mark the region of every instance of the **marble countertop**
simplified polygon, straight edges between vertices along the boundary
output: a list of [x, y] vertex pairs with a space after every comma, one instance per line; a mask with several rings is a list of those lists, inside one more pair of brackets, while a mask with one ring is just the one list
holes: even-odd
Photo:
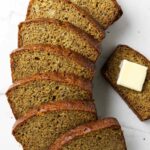
[[[115, 46], [119, 44], [126, 44], [136, 49], [150, 59], [150, 0], [144, 0], [140, 1], [134, 0], [118, 0], [123, 9], [124, 13], [123, 17], [107, 30], [107, 34], [105, 39], [102, 44], [103, 55], [97, 62], [97, 72], [94, 81], [94, 87], [93, 91], [95, 100], [96, 98], [97, 109], [99, 117], [108, 117], [112, 116], [117, 118], [121, 124], [123, 129], [127, 145], [128, 150], [150, 150], [150, 121], [141, 122], [135, 115], [128, 107], [125, 103], [120, 97], [101, 76], [99, 72], [101, 67], [103, 63], [110, 54]], [[11, 84], [11, 79], [10, 64], [9, 55], [11, 51], [17, 47], [17, 40], [18, 24], [25, 19], [26, 10], [28, 5], [29, 0], [7, 0], [1, 1], [0, 8], [0, 141], [1, 149], [10, 150], [22, 150], [22, 147], [16, 142], [14, 138], [11, 134], [12, 127], [15, 121], [10, 108], [5, 97], [5, 93], [8, 88]]]

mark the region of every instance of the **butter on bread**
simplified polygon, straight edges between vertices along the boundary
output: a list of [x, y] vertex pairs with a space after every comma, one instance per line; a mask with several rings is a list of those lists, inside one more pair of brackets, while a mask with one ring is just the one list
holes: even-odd
[[[136, 114], [142, 121], [145, 120], [150, 119], [150, 61], [145, 57], [141, 54], [135, 50], [125, 45], [119, 45], [110, 57], [105, 64], [102, 69], [102, 73], [104, 77], [112, 86], [119, 94], [125, 101], [129, 106]], [[117, 81], [120, 69], [119, 66], [122, 60], [123, 60], [126, 59], [132, 62], [134, 62], [148, 67], [147, 75], [146, 77], [145, 84], [144, 84], [142, 92], [139, 92], [117, 85]]]
[[128, 88], [133, 90], [141, 92], [143, 88], [144, 83], [146, 78], [148, 67], [142, 65], [126, 60], [122, 60], [120, 67], [120, 72], [118, 77], [117, 84]]

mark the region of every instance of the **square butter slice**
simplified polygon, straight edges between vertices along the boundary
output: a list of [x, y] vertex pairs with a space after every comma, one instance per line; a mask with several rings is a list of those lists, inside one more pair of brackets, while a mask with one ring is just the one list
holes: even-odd
[[148, 67], [144, 66], [141, 65], [133, 62], [131, 62], [127, 60], [124, 60], [121, 62], [120, 69], [121, 67], [119, 75], [117, 82], [117, 84], [128, 88], [136, 91], [140, 91], [141, 92], [143, 88], [143, 85], [145, 81], [147, 73]]

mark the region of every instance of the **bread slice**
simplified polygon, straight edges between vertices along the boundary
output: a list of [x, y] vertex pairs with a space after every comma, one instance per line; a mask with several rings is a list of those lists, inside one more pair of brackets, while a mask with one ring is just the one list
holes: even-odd
[[18, 120], [17, 121], [15, 125], [14, 124], [13, 134], [18, 142], [22, 144], [22, 145], [25, 150], [48, 150], [48, 148], [60, 135], [64, 133], [70, 129], [74, 128], [77, 126], [87, 122], [96, 120], [97, 119], [95, 107], [93, 103], [91, 102], [85, 102], [78, 101], [74, 102], [56, 102], [58, 103], [44, 105], [36, 109], [29, 112], [23, 117]]
[[121, 128], [117, 120], [113, 118], [108, 118], [104, 119], [92, 122], [76, 127], [76, 128], [66, 132], [66, 133], [62, 135], [50, 146], [49, 150], [126, 150], [126, 147], [125, 142]]
[[[102, 72], [104, 76], [110, 83], [114, 88], [127, 103], [137, 115], [141, 120], [146, 120], [150, 118], [150, 61], [141, 54], [129, 47], [125, 45], [122, 45], [118, 46], [111, 56], [107, 61], [102, 70]], [[147, 77], [145, 82], [144, 87], [142, 92], [137, 92], [133, 90], [128, 89], [124, 87], [117, 85], [117, 80], [120, 70], [119, 66], [121, 62], [124, 59], [126, 59], [132, 62], [134, 62], [148, 67], [148, 72]]]
[[57, 101], [74, 100], [74, 101], [79, 100], [92, 100], [92, 86], [90, 81], [78, 78], [78, 77], [71, 75], [66, 75], [58, 73], [52, 73], [48, 74], [42, 74], [36, 75], [26, 79], [15, 82], [7, 92], [7, 97], [13, 112], [16, 118], [18, 118], [24, 115], [28, 111], [33, 108], [36, 107], [40, 106], [42, 104], [48, 103], [52, 103]]
[[108, 27], [121, 17], [123, 13], [121, 8], [117, 2], [116, 0], [69, 0], [79, 6], [85, 10], [99, 22], [104, 29], [108, 28]]
[[26, 46], [34, 44], [49, 44], [63, 46], [61, 47], [67, 48], [84, 56], [93, 61], [97, 61], [96, 60], [99, 55], [98, 46], [99, 48], [99, 42], [90, 37], [90, 36], [78, 28], [66, 22], [62, 22], [58, 20], [48, 19], [38, 19], [36, 20], [32, 20], [24, 22], [21, 23], [19, 27], [19, 47]]
[[29, 5], [27, 15], [26, 20], [32, 19], [47, 18], [52, 18], [67, 22], [69, 22], [81, 29], [93, 36], [93, 38], [97, 39], [100, 43], [104, 37], [104, 32], [101, 28], [97, 21], [94, 19], [86, 12], [79, 7], [68, 0], [48, 0], [50, 1], [44, 0], [43, 1], [37, 0], [31, 0]]
[[50, 45], [46, 45], [40, 44], [42, 45], [36, 45], [28, 46], [18, 49], [11, 53], [10, 58], [11, 56], [11, 65], [12, 77], [13, 81], [16, 81], [21, 79], [26, 78], [39, 73], [58, 72], [62, 73], [73, 74], [80, 77], [92, 80], [95, 70], [93, 62], [90, 61], [84, 57], [68, 49], [64, 49], [60, 47]]

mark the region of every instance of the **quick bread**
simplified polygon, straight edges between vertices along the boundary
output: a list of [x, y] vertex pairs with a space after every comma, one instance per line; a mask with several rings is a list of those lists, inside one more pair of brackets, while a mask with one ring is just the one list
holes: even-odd
[[84, 57], [68, 49], [65, 49], [57, 46], [47, 45], [39, 44], [41, 45], [33, 45], [24, 47], [16, 50], [12, 52], [10, 56], [11, 58], [11, 65], [12, 77], [13, 81], [15, 81], [23, 79], [31, 76], [34, 75], [42, 73], [57, 72], [71, 74], [87, 79], [92, 80], [93, 76], [94, 76], [95, 68], [93, 63]]
[[104, 29], [106, 29], [117, 20], [121, 17], [123, 13], [121, 8], [117, 2], [116, 0], [69, 0], [79, 6], [85, 10], [99, 22]]
[[78, 101], [74, 102], [70, 102], [64, 101], [66, 102], [58, 102], [41, 106], [37, 109], [35, 109], [29, 112], [23, 117], [16, 121], [16, 124], [14, 125], [13, 134], [18, 142], [22, 144], [24, 150], [48, 150], [48, 148], [60, 135], [73, 128], [74, 128], [79, 125], [86, 123], [90, 121], [93, 121], [97, 119], [95, 107], [93, 103], [91, 102], [84, 102]]
[[62, 22], [58, 20], [50, 19], [39, 19], [35, 20], [32, 20], [24, 22], [22, 22], [19, 26], [19, 33], [18, 40], [19, 48], [23, 46], [27, 46], [35, 44], [49, 44], [58, 46], [58, 45], [64, 48], [69, 49], [82, 55], [94, 62], [96, 61], [99, 55], [99, 42], [90, 37], [90, 36], [78, 28], [66, 22]]
[[24, 115], [28, 111], [33, 108], [38, 107], [42, 104], [49, 103], [53, 103], [57, 101], [74, 100], [74, 101], [79, 100], [88, 100], [86, 101], [92, 100], [92, 85], [91, 81], [82, 79], [75, 76], [71, 75], [56, 73], [51, 73], [47, 74], [42, 74], [36, 75], [26, 79], [20, 80], [14, 83], [11, 87], [7, 92], [8, 102], [9, 102], [15, 117], [18, 118]]
[[104, 32], [101, 28], [97, 21], [91, 17], [88, 13], [79, 7], [68, 0], [31, 0], [28, 8], [26, 20], [34, 19], [45, 18], [49, 19], [52, 18], [60, 20], [65, 22], [69, 22], [91, 35], [100, 42], [101, 42], [104, 37]]
[[118, 122], [115, 118], [108, 118], [100, 120], [96, 121], [93, 121], [89, 123], [82, 125], [68, 131], [62, 135], [50, 146], [49, 150], [126, 150], [125, 140], [122, 132], [121, 127]]
[[[130, 47], [125, 45], [119, 45], [107, 61], [104, 66], [102, 70], [102, 73], [105, 78], [114, 88], [125, 101], [129, 106], [136, 114], [142, 121], [145, 120], [150, 119], [150, 62], [148, 59], [138, 52]], [[117, 85], [117, 80], [119, 75], [120, 69], [119, 67], [123, 59], [143, 65], [148, 67], [148, 71], [146, 79], [142, 92], [138, 92], [127, 88], [122, 86]]]

